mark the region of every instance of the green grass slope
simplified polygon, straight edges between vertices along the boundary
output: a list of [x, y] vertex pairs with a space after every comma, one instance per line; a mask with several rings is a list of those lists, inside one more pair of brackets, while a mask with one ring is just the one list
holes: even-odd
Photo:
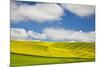
[[70, 57], [72, 58], [68, 57], [70, 58], [60, 57], [47, 57], [41, 56], [27, 55], [23, 54], [11, 53], [11, 66], [9, 67], [13, 67], [24, 66], [34, 65], [38, 65], [42, 64], [40, 65], [47, 64], [53, 64], [66, 63], [70, 63], [83, 62], [91, 62], [95, 60], [96, 59], [90, 58], [86, 59], [88, 58], [74, 58]]

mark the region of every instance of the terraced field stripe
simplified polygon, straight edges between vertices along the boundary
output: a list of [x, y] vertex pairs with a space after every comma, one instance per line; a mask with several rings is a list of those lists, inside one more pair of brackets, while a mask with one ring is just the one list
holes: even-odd
[[81, 46], [82, 45], [84, 44], [82, 43], [76, 43], [71, 47], [69, 48], [74, 49], [75, 49]]
[[84, 43], [79, 43], [81, 44], [77, 44], [79, 45], [72, 49], [77, 50], [83, 48], [84, 45], [85, 47]]
[[68, 48], [71, 49], [71, 47], [75, 46], [75, 43], [70, 43], [69, 46], [65, 47], [67, 50]]
[[84, 47], [83, 50], [92, 48], [93, 47], [92, 44], [87, 43], [85, 47], [84, 45], [85, 49]]
[[52, 46], [54, 47], [58, 47], [61, 43], [62, 44], [61, 42], [57, 43], [58, 42], [54, 43], [53, 44]]
[[69, 44], [65, 42], [66, 43], [62, 43], [61, 46], [60, 44], [58, 48], [63, 48], [69, 45]]
[[57, 46], [56, 47], [56, 48], [60, 48], [64, 43], [63, 42], [61, 43]]
[[80, 44], [80, 46], [78, 46], [75, 50], [81, 49], [82, 51], [84, 47], [85, 48], [86, 48], [88, 44], [89, 45], [91, 44], [82, 43], [84, 44]]
[[69, 45], [73, 43], [63, 43], [61, 47], [60, 45], [60, 48], [65, 48], [69, 46], [71, 46]]
[[[53, 47], [57, 46], [55, 47], [59, 48], [63, 46], [64, 47], [70, 44], [67, 42], [62, 42], [58, 44], [57, 42], [56, 45]], [[65, 44], [67, 45], [64, 45]]]

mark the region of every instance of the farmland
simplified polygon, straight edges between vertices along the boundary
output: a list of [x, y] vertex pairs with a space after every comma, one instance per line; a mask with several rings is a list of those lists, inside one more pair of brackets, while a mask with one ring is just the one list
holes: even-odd
[[21, 66], [30, 65], [45, 64], [63, 63], [67, 63], [82, 62], [90, 62], [95, 60], [95, 43], [85, 42], [47, 42], [39, 41], [41, 42], [29, 41], [15, 41], [11, 40], [11, 66]]

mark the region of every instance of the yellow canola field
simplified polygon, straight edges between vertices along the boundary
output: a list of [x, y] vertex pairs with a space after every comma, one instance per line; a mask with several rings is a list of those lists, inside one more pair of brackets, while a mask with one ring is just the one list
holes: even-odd
[[[79, 43], [75, 42], [71, 42], [70, 45], [68, 41], [68, 43], [66, 42], [47, 42], [39, 41], [41, 42], [36, 41], [38, 42], [32, 41], [15, 41], [11, 40], [11, 52], [16, 53], [22, 54], [35, 55], [40, 56], [55, 57], [69, 57], [84, 58], [95, 58], [95, 44], [93, 43], [83, 43], [83, 44], [80, 43], [82, 42]], [[80, 44], [81, 44], [81, 45], [79, 46], [76, 45]], [[87, 45], [85, 47], [84, 44], [85, 44]], [[82, 45], [83, 45], [82, 48], [81, 46]], [[63, 44], [64, 43], [66, 44]], [[72, 44], [74, 45], [71, 45]], [[65, 46], [67, 47], [64, 47]]]

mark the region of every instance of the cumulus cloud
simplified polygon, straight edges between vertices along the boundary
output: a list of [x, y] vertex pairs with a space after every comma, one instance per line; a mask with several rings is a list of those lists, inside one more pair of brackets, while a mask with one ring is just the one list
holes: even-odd
[[[48, 3], [37, 3], [33, 5], [23, 4], [18, 4], [15, 2], [11, 2], [11, 20], [14, 21], [28, 21], [26, 20], [37, 21], [38, 23], [42, 23], [46, 21], [53, 21], [57, 20], [57, 21], [61, 19], [61, 18], [64, 14], [64, 9], [67, 10], [68, 10], [76, 15], [81, 17], [93, 15], [95, 12], [95, 6], [86, 5], [82, 5], [68, 4], [59, 4], [61, 5], [56, 4], [52, 3], [54, 4]], [[42, 33], [35, 32], [34, 30], [26, 31], [25, 29], [21, 28], [11, 28], [11, 39], [18, 40], [30, 40], [35, 39], [44, 40], [59, 41], [73, 41], [88, 42], [94, 42], [95, 40], [95, 31], [87, 32], [77, 31], [73, 30], [69, 30], [61, 28], [54, 28], [50, 27], [52, 28], [47, 28], [43, 29]]]
[[28, 31], [29, 36], [36, 39], [46, 39], [46, 35], [45, 34], [39, 33], [32, 31]]
[[95, 13], [95, 6], [91, 5], [83, 5], [69, 4], [61, 4], [59, 5], [55, 3], [37, 3], [32, 5], [26, 4], [21, 4], [14, 2], [11, 1], [11, 20], [16, 21], [26, 21], [31, 20], [32, 21], [36, 21], [40, 23], [42, 23], [46, 21], [56, 21], [57, 20], [58, 21], [62, 19], [62, 16], [64, 16], [64, 9], [66, 9], [78, 16], [82, 17], [87, 16], [89, 16]]
[[46, 39], [46, 38], [45, 34], [38, 33], [31, 30], [32, 31], [26, 31], [25, 29], [21, 28], [11, 28], [11, 39], [14, 40], [28, 40], [37, 39], [41, 40], [42, 39]]
[[39, 40], [43, 40], [58, 41], [72, 41], [87, 42], [94, 42], [95, 40], [95, 31], [89, 32], [76, 31], [72, 30], [68, 30], [61, 28], [45, 28], [42, 33], [35, 32], [31, 30], [32, 31], [26, 31], [25, 29], [11, 28], [11, 39], [16, 40], [35, 40], [33, 39]]
[[28, 35], [25, 29], [19, 28], [11, 28], [11, 39], [16, 40], [27, 40], [28, 39]]
[[95, 40], [95, 32], [94, 31], [92, 32], [85, 32], [79, 31], [69, 30], [58, 28], [57, 29], [53, 28], [45, 28], [47, 29], [43, 29], [45, 30], [43, 31], [47, 37], [48, 38], [52, 39], [50, 40], [59, 41], [74, 41], [87, 42], [94, 42]]
[[51, 28], [47, 28], [42, 31], [47, 35], [47, 37], [53, 40], [65, 40], [65, 39], [70, 37], [66, 35], [72, 35], [74, 31], [71, 31], [67, 30], [67, 31], [64, 29], [59, 29]]
[[56, 4], [44, 3], [39, 3], [32, 5], [24, 4], [20, 4], [20, 5], [14, 2], [12, 2], [11, 5], [11, 20], [16, 21], [26, 21], [27, 20], [36, 21], [41, 23], [45, 21], [49, 21], [60, 20], [61, 19], [61, 15], [62, 17], [64, 13], [63, 8], [60, 8], [62, 7]]
[[87, 16], [89, 16], [95, 13], [95, 6], [91, 5], [81, 5], [69, 4], [61, 4], [62, 7], [77, 15], [78, 16], [82, 17]]

